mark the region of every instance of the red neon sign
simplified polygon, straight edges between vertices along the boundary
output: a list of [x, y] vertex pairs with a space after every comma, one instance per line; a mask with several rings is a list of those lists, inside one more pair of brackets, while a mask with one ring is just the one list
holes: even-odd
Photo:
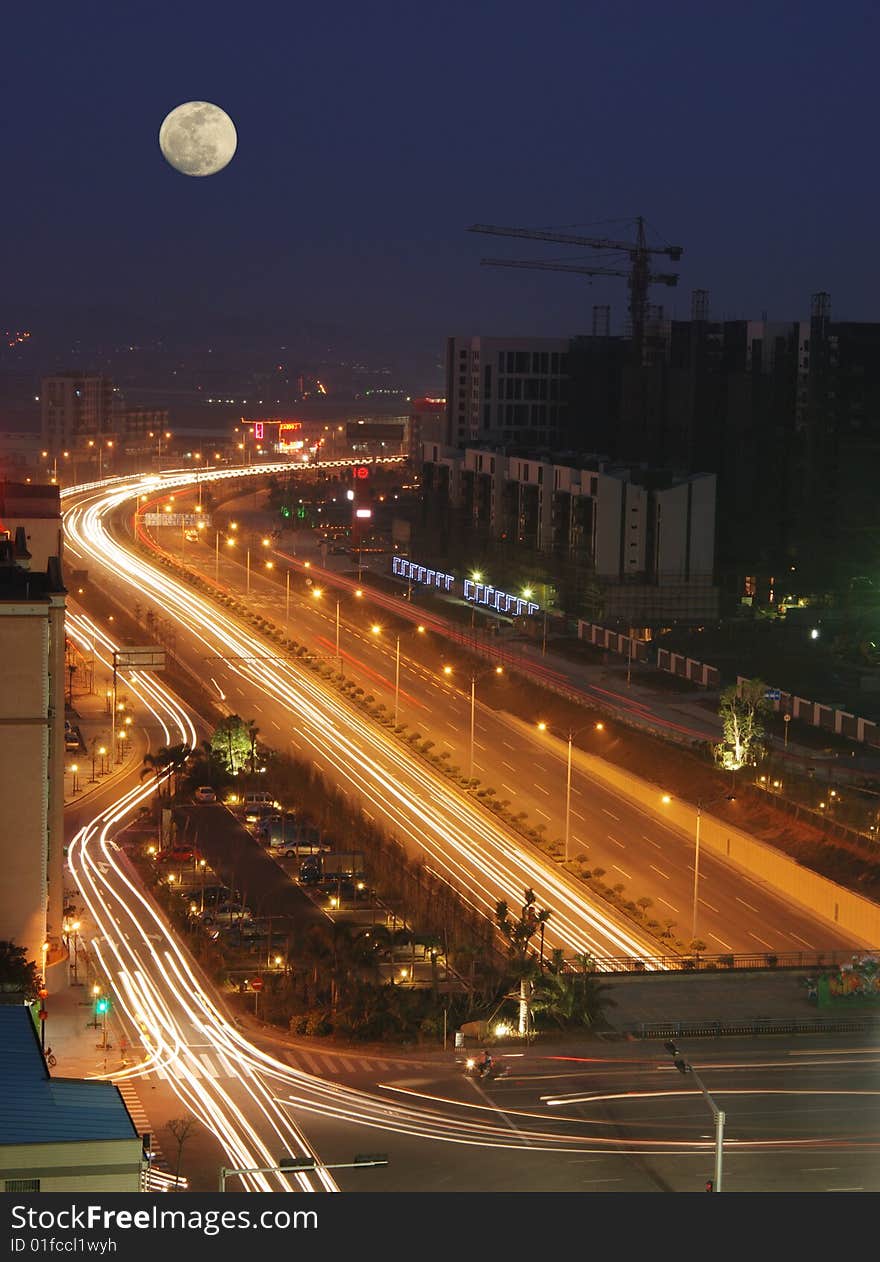
[[356, 479], [367, 479], [369, 475], [369, 471], [368, 467], [362, 466], [355, 466], [352, 471], [353, 475]]
[[264, 423], [261, 421], [254, 424], [254, 435], [256, 439], [263, 439], [264, 435]]

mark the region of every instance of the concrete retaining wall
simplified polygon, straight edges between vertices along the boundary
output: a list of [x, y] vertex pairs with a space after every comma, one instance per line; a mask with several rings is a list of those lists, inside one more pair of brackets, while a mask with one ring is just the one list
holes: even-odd
[[[780, 851], [703, 811], [701, 823], [701, 849], [727, 859], [753, 878], [773, 888], [777, 894], [835, 925], [871, 948], [880, 948], [880, 905], [804, 867]], [[581, 769], [624, 797], [634, 801], [651, 815], [675, 827], [686, 837], [695, 837], [696, 806], [674, 798], [667, 804], [662, 803], [662, 789], [603, 760], [575, 748], [573, 758]], [[527, 724], [506, 715], [507, 720], [525, 731], [530, 731]], [[564, 757], [565, 745], [559, 741], [560, 754]]]

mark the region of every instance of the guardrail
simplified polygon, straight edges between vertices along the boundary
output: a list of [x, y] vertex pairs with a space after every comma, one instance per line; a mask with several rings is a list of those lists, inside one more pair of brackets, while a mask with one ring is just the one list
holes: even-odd
[[[595, 957], [596, 972], [616, 974], [638, 974], [648, 976], [661, 976], [673, 972], [704, 972], [820, 970], [848, 964], [865, 953], [851, 950], [813, 951], [755, 954], [708, 954], [647, 956], [643, 959], [628, 957]], [[581, 966], [571, 961], [568, 966], [574, 971], [580, 971]]]
[[867, 1013], [863, 1015], [854, 1014], [849, 1016], [781, 1019], [768, 1018], [734, 1021], [672, 1021], [660, 1023], [636, 1023], [620, 1027], [620, 1032], [644, 1040], [697, 1037], [747, 1036], [786, 1034], [839, 1033], [871, 1032], [880, 1028], [880, 1014]]

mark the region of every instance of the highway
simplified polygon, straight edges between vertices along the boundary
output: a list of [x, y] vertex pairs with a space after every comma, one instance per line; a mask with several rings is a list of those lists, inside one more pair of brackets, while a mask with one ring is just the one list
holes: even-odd
[[[570, 854], [604, 870], [606, 883], [623, 885], [629, 899], [651, 898], [651, 914], [661, 925], [672, 921], [677, 935], [687, 941], [692, 935], [694, 840], [588, 776], [576, 746], [573, 750], [570, 821]], [[249, 604], [283, 627], [290, 609], [290, 632], [317, 652], [394, 712], [398, 628], [372, 622], [354, 588], [348, 596], [322, 586], [318, 576], [308, 588], [301, 576], [289, 591], [259, 568], [264, 552], [251, 566]], [[701, 856], [697, 933], [711, 952], [764, 953], [845, 949], [862, 945], [830, 923], [822, 922], [704, 850]], [[531, 824], [545, 827], [547, 838], [563, 838], [567, 744], [548, 733], [533, 729], [478, 700], [492, 667], [475, 684], [474, 774], [515, 811], [524, 810]], [[397, 704], [400, 720], [435, 741], [435, 748], [466, 773], [470, 768], [470, 673], [450, 677], [429, 668], [413, 652], [416, 640], [432, 637], [428, 620], [423, 638], [415, 627], [400, 630], [401, 650]], [[285, 719], [252, 694], [250, 682], [217, 660], [209, 672], [235, 708], [256, 715], [269, 744], [285, 727]], [[242, 566], [222, 552], [219, 570], [221, 585], [244, 596]], [[213, 549], [189, 544], [185, 560], [212, 580], [215, 572]], [[597, 732], [584, 713], [593, 751], [601, 754], [602, 742], [614, 738]], [[493, 697], [503, 707], [504, 688], [516, 688], [515, 676], [501, 682], [493, 678]], [[175, 553], [180, 532], [162, 532], [162, 545]], [[619, 954], [619, 946], [598, 944], [593, 954]], [[295, 752], [305, 755], [307, 743], [298, 736], [290, 738]], [[544, 872], [560, 873], [545, 859], [537, 859]], [[336, 652], [336, 611], [339, 602], [339, 657]], [[518, 848], [523, 846], [516, 834], [508, 835]], [[504, 896], [513, 901], [508, 883]], [[483, 824], [482, 813], [472, 812]]]
[[535, 888], [539, 905], [553, 909], [547, 935], [548, 950], [558, 946], [569, 955], [587, 952], [597, 957], [632, 955], [648, 960], [657, 952], [652, 940], [605, 907], [587, 902], [581, 886], [546, 858], [521, 846], [517, 838], [389, 735], [371, 723], [305, 667], [279, 658], [276, 645], [261, 641], [255, 632], [188, 587], [114, 542], [104, 528], [103, 517], [132, 496], [132, 487], [124, 486], [94, 493], [86, 505], [79, 503], [65, 514], [67, 545], [84, 566], [105, 568], [101, 581], [129, 608], [135, 599], [151, 601], [178, 625], [178, 655], [200, 681], [212, 677], [234, 708], [256, 718], [267, 743], [309, 757], [317, 767], [361, 801], [367, 816], [380, 820], [412, 848], [419, 848], [436, 871], [466, 890], [475, 906], [490, 916], [501, 897], [518, 906], [525, 887]]
[[[155, 788], [151, 782], [133, 789], [80, 830], [69, 849], [69, 868], [98, 930], [93, 944], [145, 1059], [121, 1075], [137, 1081], [161, 1070], [171, 1089], [222, 1145], [228, 1164], [274, 1164], [280, 1151], [317, 1157], [317, 1171], [287, 1176], [249, 1176], [244, 1185], [254, 1190], [289, 1187], [312, 1190], [364, 1190], [363, 1173], [339, 1172], [338, 1181], [320, 1162], [350, 1160], [354, 1146], [389, 1150], [393, 1165], [369, 1173], [369, 1190], [423, 1187], [484, 1189], [503, 1172], [505, 1186], [525, 1189], [584, 1187], [585, 1166], [599, 1179], [617, 1180], [621, 1191], [636, 1180], [629, 1167], [645, 1171], [648, 1183], [676, 1186], [680, 1169], [684, 1189], [708, 1166], [711, 1141], [677, 1122], [664, 1091], [644, 1108], [622, 1145], [595, 1111], [599, 1104], [571, 1098], [585, 1092], [583, 1071], [566, 1068], [564, 1082], [554, 1074], [549, 1094], [546, 1073], [529, 1071], [482, 1090], [446, 1061], [438, 1070], [346, 1083], [346, 1074], [320, 1075], [293, 1051], [284, 1054], [258, 1047], [227, 1017], [185, 949], [174, 938], [162, 916], [140, 888], [113, 838]], [[131, 675], [127, 686], [154, 715], [163, 743], [196, 742], [195, 721], [153, 675]], [[860, 1146], [859, 1131], [825, 1140], [828, 1119], [818, 1117], [816, 1134], [789, 1133], [787, 1126], [743, 1139], [740, 1152], [772, 1150], [780, 1172], [779, 1153], [799, 1154], [804, 1140], [817, 1149], [836, 1146], [835, 1169], [840, 1169], [840, 1153]], [[325, 733], [332, 721], [287, 683], [279, 700], [292, 707], [310, 732]], [[107, 664], [113, 643], [92, 623], [73, 614], [70, 634], [97, 646], [98, 657]], [[256, 669], [266, 701], [285, 681], [262, 682], [268, 662], [224, 662], [231, 679]], [[194, 617], [196, 599], [188, 589], [170, 601], [183, 620]], [[667, 1087], [671, 1071], [653, 1047], [649, 1053]], [[335, 745], [327, 738], [315, 750], [329, 765]], [[216, 1078], [203, 1072], [206, 1052], [223, 1070]], [[210, 634], [231, 637], [235, 648], [254, 648], [237, 642], [239, 630], [222, 628]], [[596, 1162], [626, 1168], [623, 1175], [596, 1173]], [[365, 790], [375, 791], [379, 770], [363, 777]], [[500, 840], [488, 839], [484, 849], [500, 854]], [[659, 1117], [647, 1128], [640, 1123], [659, 1108]], [[565, 927], [590, 924], [571, 915]], [[593, 1068], [589, 1069], [590, 1092], [597, 1091]], [[872, 1115], [862, 1109], [863, 1130]], [[826, 1164], [825, 1155], [817, 1155], [816, 1168]], [[553, 1104], [542, 1096], [567, 1097]], [[399, 780], [404, 770], [392, 762]]]

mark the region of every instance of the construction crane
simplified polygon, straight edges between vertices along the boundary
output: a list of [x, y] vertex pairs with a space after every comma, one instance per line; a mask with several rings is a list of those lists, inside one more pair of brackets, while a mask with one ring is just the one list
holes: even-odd
[[597, 238], [537, 229], [530, 229], [481, 224], [472, 225], [468, 231], [500, 236], [506, 236], [626, 253], [630, 260], [629, 268], [588, 267], [542, 260], [481, 259], [483, 265], [562, 271], [594, 276], [623, 277], [628, 281], [634, 362], [642, 364], [648, 290], [651, 284], [678, 285], [678, 273], [651, 272], [650, 255], [665, 255], [673, 262], [678, 262], [684, 252], [681, 246], [650, 246], [647, 242], [644, 219], [640, 215], [636, 220], [636, 242], [629, 242], [606, 238]]

